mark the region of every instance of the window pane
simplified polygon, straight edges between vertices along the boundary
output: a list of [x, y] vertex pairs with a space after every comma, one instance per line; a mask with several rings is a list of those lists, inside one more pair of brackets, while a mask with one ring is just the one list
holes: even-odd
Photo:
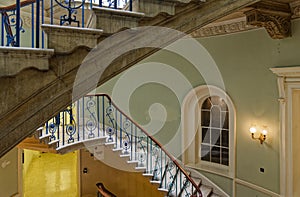
[[229, 129], [228, 113], [229, 112], [222, 112], [221, 115], [222, 115], [221, 118], [221, 123], [222, 127], [221, 128], [225, 129]]
[[212, 96], [211, 98], [210, 96], [211, 103], [214, 105], [220, 105], [220, 97], [218, 96]]
[[206, 145], [201, 145], [201, 160], [208, 161], [210, 161], [210, 146]]
[[224, 148], [222, 148], [222, 163], [223, 165], [227, 165], [228, 167], [229, 163], [229, 154], [228, 149]]
[[211, 127], [220, 128], [221, 128], [220, 121], [220, 117], [221, 115], [219, 107], [215, 106], [213, 106], [211, 110], [211, 123], [212, 121]]
[[211, 155], [211, 162], [218, 163], [220, 163], [220, 150], [221, 152], [220, 147], [213, 146], [212, 148]]
[[203, 103], [201, 107], [201, 124], [202, 128], [201, 133], [202, 137], [201, 146], [201, 160], [220, 164], [229, 166], [229, 115], [228, 108], [224, 100], [218, 96], [213, 96], [206, 99]]
[[218, 129], [211, 129], [211, 145], [216, 145], [220, 146], [220, 130]]
[[210, 112], [208, 111], [202, 111], [201, 114], [201, 125], [204, 126], [209, 127], [210, 125]]
[[222, 135], [221, 133], [222, 138], [222, 142], [221, 146], [225, 147], [229, 147], [229, 131], [225, 130], [222, 130]]
[[203, 143], [207, 143], [210, 144], [210, 134], [209, 130], [211, 129], [206, 128], [202, 128], [202, 141]]
[[211, 103], [209, 99], [210, 98], [206, 99], [202, 105], [202, 109], [210, 110], [211, 108]]
[[227, 105], [221, 97], [220, 99], [220, 105], [219, 106], [221, 107], [221, 111], [226, 112], [228, 111], [228, 109]]

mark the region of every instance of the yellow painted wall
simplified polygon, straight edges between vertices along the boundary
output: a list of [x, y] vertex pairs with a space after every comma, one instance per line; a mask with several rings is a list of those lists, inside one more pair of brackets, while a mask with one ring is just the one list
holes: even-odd
[[0, 159], [0, 197], [9, 197], [18, 192], [18, 149], [14, 148], [1, 158]]
[[39, 196], [48, 197], [78, 197], [78, 182], [77, 153], [75, 152], [70, 153], [63, 155], [48, 153], [42, 153], [35, 151], [25, 150], [24, 154], [23, 175], [23, 189], [24, 197], [41, 197]]
[[[146, 178], [139, 172], [131, 172], [120, 170], [105, 164], [99, 160], [95, 160], [91, 153], [87, 151], [81, 151], [81, 185], [82, 197], [88, 197], [95, 196], [95, 192], [97, 192], [96, 183], [102, 182], [107, 189], [119, 197], [137, 197], [141, 196], [146, 197], [164, 197], [163, 193], [158, 191], [156, 185], [150, 184], [150, 179]], [[88, 169], [88, 173], [84, 174], [82, 172], [84, 167]], [[113, 152], [110, 153], [113, 154]]]

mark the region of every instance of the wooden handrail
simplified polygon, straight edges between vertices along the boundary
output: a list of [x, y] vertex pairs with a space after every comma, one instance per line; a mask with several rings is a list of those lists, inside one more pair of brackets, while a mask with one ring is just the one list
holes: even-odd
[[103, 183], [97, 183], [96, 185], [98, 189], [98, 190], [103, 197], [116, 197], [116, 196], [104, 187]]
[[[17, 5], [16, 4], [12, 4], [14, 5], [10, 5], [5, 7], [0, 7], [0, 12], [3, 12], [6, 11], [4, 12], [16, 10]], [[23, 7], [31, 4], [36, 2], [36, 0], [25, 0], [20, 3], [20, 7]]]
[[101, 94], [87, 95], [85, 96], [102, 96], [107, 97], [107, 98], [114, 107], [119, 111], [129, 120], [142, 131], [154, 142], [159, 146], [172, 161], [180, 170], [192, 184], [198, 193], [202, 195], [202, 193], [200, 189], [196, 183], [194, 181], [188, 174], [181, 166], [177, 161], [169, 152], [165, 150], [161, 144], [147, 132], [138, 124], [128, 116], [119, 108], [117, 106], [112, 100], [110, 96], [108, 94], [100, 93]]

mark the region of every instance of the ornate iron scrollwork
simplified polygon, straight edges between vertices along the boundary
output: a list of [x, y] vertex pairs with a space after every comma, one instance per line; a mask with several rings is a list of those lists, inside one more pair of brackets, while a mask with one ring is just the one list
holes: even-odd
[[73, 143], [74, 141], [74, 137], [73, 137], [76, 132], [77, 128], [76, 130], [76, 124], [73, 114], [72, 110], [72, 106], [70, 106], [66, 111], [69, 116], [69, 122], [70, 123], [66, 124], [66, 134], [69, 136], [68, 143]]
[[[5, 30], [6, 32], [7, 43], [6, 46], [12, 45], [10, 46], [16, 46], [16, 40], [15, 42], [16, 33], [14, 34], [12, 29], [14, 28], [17, 29], [16, 24], [17, 26], [17, 20], [18, 20], [16, 15], [16, 11], [14, 9], [9, 15], [7, 12], [3, 12], [1, 13], [3, 18]], [[23, 21], [21, 17], [20, 20], [20, 24], [19, 29], [21, 33], [24, 33], [25, 31], [23, 27]]]
[[96, 103], [91, 97], [90, 100], [88, 100], [86, 104], [87, 108], [87, 110], [89, 113], [89, 118], [86, 123], [86, 125], [85, 125], [87, 130], [89, 131], [88, 136], [89, 140], [91, 138], [95, 138], [95, 136], [94, 132], [97, 127], [96, 125], [97, 123], [97, 119], [95, 115], [96, 107]]
[[60, 17], [60, 25], [65, 25], [63, 24], [70, 25], [73, 23], [76, 23], [79, 28], [79, 22], [76, 17], [77, 11], [77, 10], [83, 6], [85, 2], [85, 0], [83, 0], [80, 4], [78, 1], [72, 0], [55, 0], [55, 1], [57, 4], [65, 9], [67, 9], [68, 13], [68, 15], [66, 15], [66, 14]]

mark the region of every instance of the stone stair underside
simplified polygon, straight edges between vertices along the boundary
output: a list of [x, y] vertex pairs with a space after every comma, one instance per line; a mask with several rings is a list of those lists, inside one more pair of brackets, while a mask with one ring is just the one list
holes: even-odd
[[[29, 135], [42, 124], [72, 102], [72, 91], [77, 72], [84, 59], [92, 49], [86, 46], [74, 46], [73, 50], [66, 52], [56, 52], [49, 60], [49, 70], [41, 72], [35, 69], [27, 69], [22, 71], [13, 77], [0, 77], [1, 86], [0, 99], [0, 157], [4, 156], [3, 155]], [[172, 16], [161, 15], [159, 14], [154, 17], [144, 17], [138, 23], [139, 26], [147, 26], [152, 25], [171, 28], [186, 33], [190, 33], [199, 28], [215, 20], [251, 4], [258, 2], [258, 0], [208, 0], [204, 3], [196, 2], [182, 3], [175, 7], [175, 14]], [[100, 79], [97, 83], [99, 85], [148, 56], [160, 49], [144, 48], [130, 51], [116, 59], [108, 66], [88, 77], [99, 78], [99, 73], [103, 73]], [[147, 37], [147, 40], [143, 40], [140, 33], [138, 37], [134, 37], [134, 31], [129, 33], [132, 40], [124, 40], [121, 45], [117, 43], [110, 47], [110, 51], [114, 51], [114, 49], [119, 49], [127, 44], [131, 44], [135, 41], [140, 41], [147, 45], [156, 42], [162, 46], [172, 42], [180, 37], [170, 37], [166, 35], [161, 35], [159, 40], [154, 36]], [[76, 85], [77, 91], [73, 99], [79, 98], [91, 90], [95, 88], [90, 80], [82, 80]], [[92, 57], [90, 63], [106, 61], [105, 53], [100, 57], [98, 56]], [[110, 35], [102, 34], [98, 40], [99, 41], [103, 40]], [[84, 85], [86, 89], [81, 89]]]

